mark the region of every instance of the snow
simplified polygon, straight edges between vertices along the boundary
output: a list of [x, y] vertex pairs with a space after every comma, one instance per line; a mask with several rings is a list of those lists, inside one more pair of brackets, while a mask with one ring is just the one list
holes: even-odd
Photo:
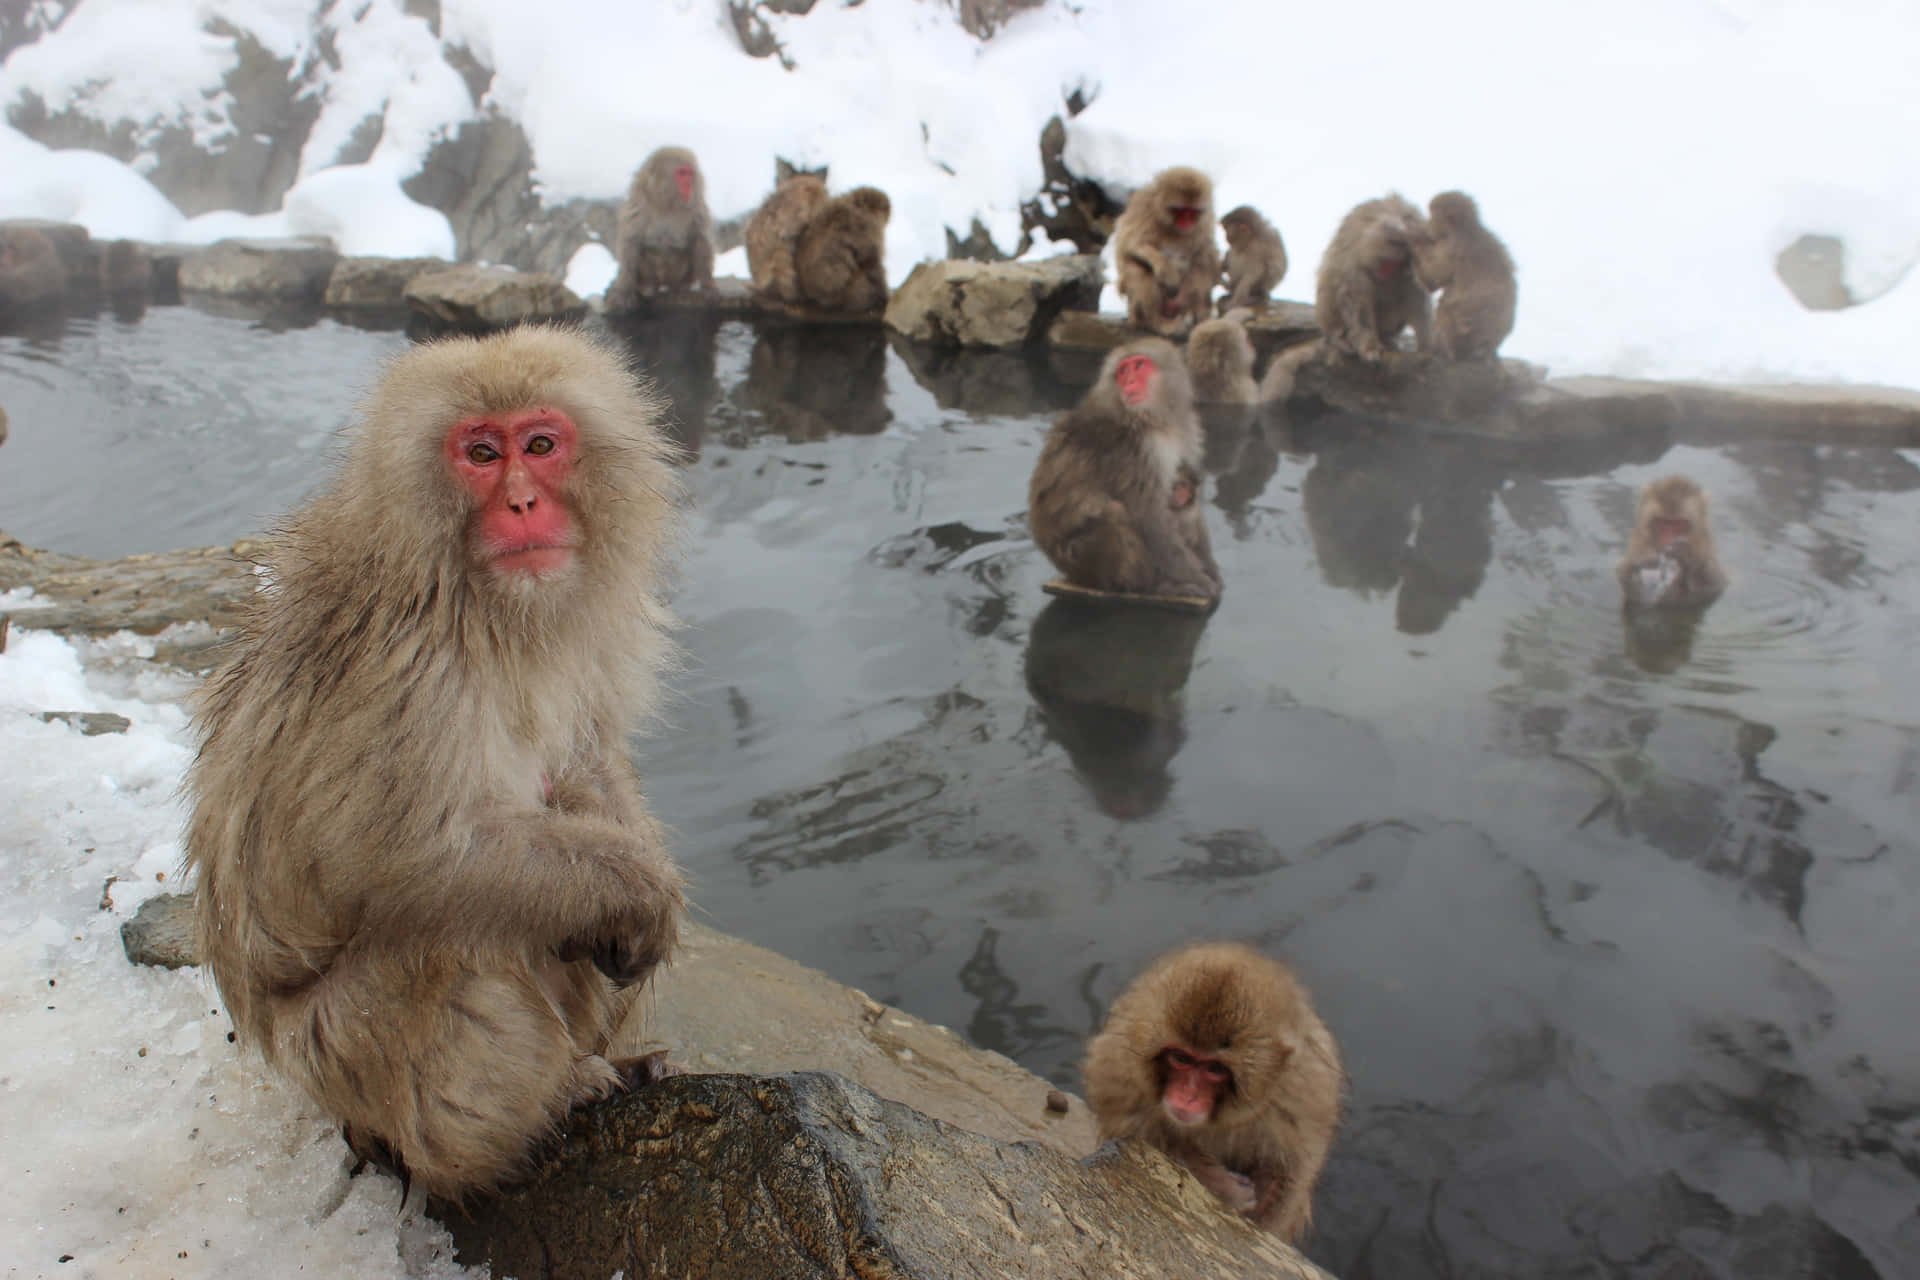
[[[237, 54], [207, 23], [229, 21], [302, 69], [322, 108], [285, 209], [270, 215], [181, 218], [128, 168], [84, 153], [47, 151], [0, 127], [0, 215], [78, 219], [99, 234], [202, 241], [222, 235], [325, 231], [351, 253], [449, 253], [450, 232], [397, 189], [439, 139], [485, 110], [517, 119], [534, 147], [537, 183], [548, 201], [619, 198], [636, 163], [658, 145], [687, 144], [700, 154], [716, 218], [744, 217], [767, 194], [774, 158], [828, 170], [836, 190], [871, 182], [891, 194], [887, 268], [894, 283], [978, 220], [1005, 249], [1017, 243], [1020, 206], [1041, 183], [1036, 137], [1075, 89], [1092, 104], [1068, 125], [1067, 161], [1075, 171], [1125, 190], [1172, 163], [1198, 164], [1216, 177], [1218, 209], [1252, 202], [1281, 227], [1294, 262], [1281, 296], [1309, 297], [1319, 249], [1353, 203], [1395, 189], [1417, 200], [1456, 186], [1472, 192], [1521, 265], [1521, 312], [1507, 352], [1562, 372], [1769, 381], [1824, 380], [1920, 385], [1911, 335], [1920, 323], [1920, 168], [1897, 162], [1920, 127], [1919, 8], [1889, 0], [1798, 6], [1771, 0], [1622, 0], [1604, 14], [1496, 0], [1302, 7], [1247, 0], [1196, 2], [1174, 23], [1158, 0], [1062, 3], [1017, 16], [986, 44], [967, 36], [941, 2], [817, 5], [809, 15], [765, 14], [782, 57], [744, 57], [720, 1], [443, 0], [439, 38], [397, 0], [337, 0], [323, 7], [324, 50], [300, 0], [83, 0], [63, 26], [0, 65], [0, 104], [33, 98], [107, 122], [131, 121], [142, 140], [172, 123], [207, 141], [232, 128], [222, 78]], [[1772, 271], [1777, 251], [1808, 232], [1845, 241], [1849, 288], [1872, 304], [1818, 315], [1801, 309]], [[333, 167], [348, 139], [371, 118], [382, 128], [372, 160], [347, 174]], [[494, 73], [478, 105], [445, 54], [463, 48]], [[590, 254], [573, 265], [597, 277], [606, 264]]]

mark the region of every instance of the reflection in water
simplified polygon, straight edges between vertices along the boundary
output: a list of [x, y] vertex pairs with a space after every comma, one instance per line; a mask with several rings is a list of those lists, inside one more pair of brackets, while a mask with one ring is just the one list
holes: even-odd
[[1626, 653], [1642, 670], [1655, 674], [1667, 674], [1678, 670], [1691, 660], [1695, 634], [1708, 605], [1636, 609], [1628, 605], [1622, 608], [1622, 626]]
[[610, 314], [605, 318], [610, 334], [629, 352], [634, 368], [652, 378], [671, 405], [668, 423], [670, 433], [691, 458], [700, 454], [708, 417], [719, 390], [716, 378], [716, 339], [722, 321], [718, 315], [690, 312], [683, 314], [635, 312]]
[[745, 380], [732, 393], [738, 407], [757, 413], [766, 423], [765, 428], [794, 442], [822, 440], [833, 434], [871, 435], [883, 431], [893, 419], [886, 398], [887, 345], [881, 328], [869, 325], [806, 326], [802, 325], [766, 325], [757, 332]]
[[1181, 697], [1207, 617], [1137, 605], [1094, 604], [1065, 598], [1049, 600], [1032, 624], [1025, 666], [1028, 687], [1042, 711], [1049, 734], [1065, 748], [1100, 809], [1115, 818], [1136, 819], [1151, 815], [1163, 807], [1174, 781], [1168, 765], [1185, 740]]

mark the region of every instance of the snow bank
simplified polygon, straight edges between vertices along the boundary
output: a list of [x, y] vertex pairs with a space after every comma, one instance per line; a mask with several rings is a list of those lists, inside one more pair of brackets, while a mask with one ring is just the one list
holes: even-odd
[[[537, 180], [548, 199], [619, 198], [635, 164], [658, 145], [682, 143], [700, 152], [716, 217], [742, 216], [766, 194], [774, 158], [829, 168], [836, 189], [871, 182], [890, 191], [889, 272], [895, 283], [978, 219], [1004, 247], [1017, 239], [1018, 207], [1040, 184], [1036, 137], [1076, 88], [1092, 105], [1069, 125], [1069, 164], [1121, 188], [1171, 163], [1198, 163], [1216, 176], [1220, 208], [1253, 202], [1281, 227], [1294, 261], [1283, 295], [1309, 298], [1319, 250], [1352, 203], [1394, 189], [1420, 201], [1451, 186], [1472, 191], [1521, 266], [1521, 318], [1507, 350], [1560, 371], [1759, 380], [1826, 379], [1920, 385], [1911, 335], [1920, 319], [1920, 168], [1899, 162], [1920, 125], [1920, 84], [1908, 65], [1920, 39], [1920, 8], [1872, 0], [1792, 7], [1765, 0], [1621, 0], [1604, 14], [1499, 0], [1384, 0], [1371, 6], [1275, 6], [1264, 0], [1196, 0], [1174, 22], [1158, 0], [1114, 0], [1021, 14], [984, 45], [965, 34], [940, 2], [816, 6], [810, 15], [767, 15], [788, 65], [742, 54], [719, 1], [443, 0], [440, 38], [393, 0], [333, 3], [322, 14], [337, 63], [316, 59], [298, 0], [84, 0], [64, 27], [0, 66], [0, 102], [28, 93], [108, 119], [181, 122], [211, 137], [224, 125], [223, 57], [201, 23], [226, 16], [312, 71], [324, 108], [301, 163], [306, 183], [325, 177], [350, 134], [371, 116], [384, 126], [371, 168], [273, 216], [331, 225], [360, 252], [427, 252], [440, 227], [401, 204], [396, 181], [476, 108], [444, 52], [461, 46], [494, 71], [484, 106], [518, 119], [534, 144]], [[0, 212], [63, 213], [96, 228], [166, 222], [148, 190], [43, 149], [21, 190], [0, 191]], [[1773, 275], [1777, 250], [1809, 231], [1847, 242], [1849, 286], [1873, 303], [1841, 313], [1806, 313]], [[189, 225], [195, 239], [236, 224], [216, 217]]]

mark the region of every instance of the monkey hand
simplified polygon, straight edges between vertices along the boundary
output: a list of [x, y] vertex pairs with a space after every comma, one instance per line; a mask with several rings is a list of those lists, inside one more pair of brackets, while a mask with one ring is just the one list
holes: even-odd
[[1244, 1214], [1255, 1210], [1257, 1198], [1252, 1178], [1234, 1172], [1215, 1160], [1204, 1156], [1194, 1156], [1186, 1162], [1198, 1181], [1231, 1209]]
[[563, 962], [588, 961], [615, 984], [624, 987], [644, 981], [651, 972], [669, 958], [676, 944], [683, 903], [677, 888], [668, 894], [645, 901], [645, 909], [620, 913], [620, 917], [608, 920], [592, 931], [571, 937], [554, 949]]

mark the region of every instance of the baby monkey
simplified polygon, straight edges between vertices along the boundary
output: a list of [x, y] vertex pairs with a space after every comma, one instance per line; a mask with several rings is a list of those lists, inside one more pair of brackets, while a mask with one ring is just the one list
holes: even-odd
[[1646, 485], [1641, 492], [1628, 548], [1616, 571], [1628, 607], [1686, 607], [1707, 605], [1725, 590], [1727, 578], [1718, 561], [1714, 541], [1707, 524], [1708, 504], [1705, 492], [1691, 478], [1673, 474]]

